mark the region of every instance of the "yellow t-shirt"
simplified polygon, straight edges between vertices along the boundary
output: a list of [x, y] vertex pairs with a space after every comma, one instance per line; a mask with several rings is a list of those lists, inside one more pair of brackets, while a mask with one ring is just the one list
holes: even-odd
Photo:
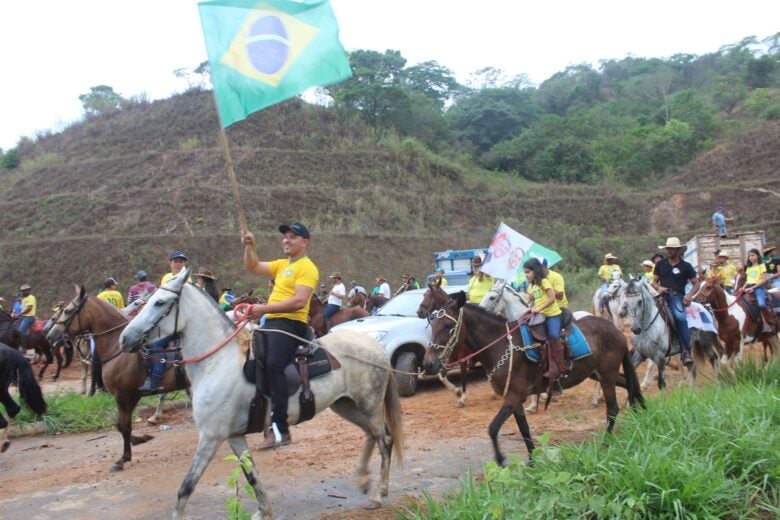
[[97, 295], [98, 298], [111, 304], [119, 309], [123, 309], [125, 306], [123, 298], [119, 291], [115, 290], [107, 290], [109, 289], [103, 291]]
[[28, 306], [30, 306], [30, 308], [27, 312], [23, 312], [22, 317], [35, 317], [37, 309], [37, 301], [34, 295], [30, 294], [30, 295], [23, 297], [21, 301], [22, 305], [22, 311]]
[[[164, 286], [169, 280], [175, 276], [172, 272], [168, 272], [170, 273], [167, 273], [161, 278], [160, 287]], [[193, 283], [192, 277], [190, 276], [188, 280], [189, 283]]]
[[602, 264], [598, 271], [598, 276], [602, 282], [608, 282], [612, 281], [612, 276], [611, 272], [616, 271], [622, 275], [622, 271], [619, 265], [615, 264], [610, 265], [608, 264]]
[[[287, 259], [281, 259], [270, 262], [269, 267], [274, 278], [274, 287], [268, 300], [269, 304], [286, 300], [294, 296], [297, 284], [316, 290], [319, 279], [319, 273], [317, 267], [309, 257], [305, 256], [291, 262]], [[266, 314], [267, 319], [284, 318], [308, 323], [309, 304], [308, 300], [303, 308], [293, 312], [281, 313], [270, 313]]]
[[653, 270], [646, 272], [642, 275], [644, 278], [648, 283], [652, 283], [654, 280], [654, 275]]
[[446, 287], [448, 284], [448, 282], [446, 278], [442, 277], [440, 283], [440, 287]]
[[467, 294], [468, 294], [467, 303], [480, 304], [489, 290], [494, 286], [494, 280], [490, 275], [482, 274], [482, 280], [479, 280], [479, 275], [473, 275], [469, 281]]
[[734, 287], [734, 280], [737, 275], [737, 270], [735, 266], [730, 263], [718, 266], [718, 273], [721, 280], [721, 284], [725, 287]]
[[565, 284], [563, 276], [559, 273], [555, 271], [549, 270], [548, 271], [547, 279], [549, 279], [553, 288], [556, 293], [560, 292], [563, 293], [562, 299], [557, 299], [557, 303], [560, 308], [568, 307], [568, 299], [565, 290]]
[[760, 264], [751, 266], [745, 269], [746, 277], [746, 285], [754, 285], [758, 283], [762, 280], [762, 274], [766, 273], [766, 268], [765, 264], [761, 263]]
[[[535, 307], [538, 307], [546, 303], [548, 299], [547, 293], [548, 289], [554, 289], [549, 279], [547, 278], [542, 278], [540, 286], [535, 283], [530, 285], [528, 294], [533, 299]], [[554, 302], [540, 312], [542, 315], [552, 317], [560, 315], [561, 311], [556, 299], [552, 301]]]

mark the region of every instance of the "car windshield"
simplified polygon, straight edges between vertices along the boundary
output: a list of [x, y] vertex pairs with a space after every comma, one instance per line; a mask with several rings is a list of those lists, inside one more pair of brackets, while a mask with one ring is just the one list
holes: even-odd
[[379, 310], [378, 315], [394, 316], [417, 317], [417, 310], [423, 298], [423, 292], [405, 292], [394, 297], [390, 300]]

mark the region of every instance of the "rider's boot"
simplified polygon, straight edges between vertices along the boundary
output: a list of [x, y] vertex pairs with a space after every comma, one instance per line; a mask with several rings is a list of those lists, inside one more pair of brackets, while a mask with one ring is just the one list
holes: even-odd
[[[164, 371], [164, 364], [158, 359], [153, 359], [149, 358], [149, 371], [147, 377], [142, 386], [138, 388], [138, 391], [145, 394], [150, 394], [163, 391], [163, 386], [162, 382]], [[164, 355], [162, 352], [153, 352], [152, 354], [155, 358]]]
[[560, 339], [548, 338], [547, 342], [548, 348], [548, 371], [543, 374], [544, 377], [548, 378], [550, 382], [556, 381], [561, 375], [567, 372], [563, 352], [563, 346]]
[[693, 364], [693, 359], [692, 359], [690, 351], [684, 349], [681, 353], [681, 361], [683, 365], [690, 369], [690, 368]]
[[774, 314], [774, 310], [769, 307], [764, 307], [759, 309], [762, 319], [763, 324], [762, 333], [772, 333], [776, 331], [776, 318]]

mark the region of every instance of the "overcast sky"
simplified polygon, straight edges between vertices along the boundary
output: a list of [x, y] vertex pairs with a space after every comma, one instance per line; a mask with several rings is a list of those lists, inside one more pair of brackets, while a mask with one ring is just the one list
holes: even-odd
[[[478, 2], [431, 0], [395, 0], [389, 3], [369, 0], [331, 0], [341, 28], [341, 41], [347, 49], [400, 50], [410, 65], [432, 59], [453, 70], [460, 81], [465, 81], [470, 73], [485, 66], [499, 67], [511, 75], [526, 73], [535, 84], [571, 64], [627, 57], [667, 57], [677, 53], [704, 54], [753, 34], [760, 39], [780, 31], [780, 0], [737, 2], [685, 0], [658, 0], [651, 2], [624, 0], [482, 0]], [[186, 83], [172, 74], [175, 69], [195, 66], [206, 59], [196, 0], [135, 0], [123, 2], [100, 0], [3, 0], [0, 5], [0, 148], [9, 149], [23, 136], [32, 136], [39, 130], [60, 129], [83, 116], [79, 94], [88, 93], [91, 86], [108, 85], [125, 98], [145, 93], [151, 99], [163, 98], [186, 89]]]

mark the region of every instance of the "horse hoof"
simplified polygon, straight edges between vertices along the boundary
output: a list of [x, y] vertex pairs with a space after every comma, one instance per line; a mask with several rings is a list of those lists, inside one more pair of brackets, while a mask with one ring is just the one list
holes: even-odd
[[458, 408], [464, 408], [465, 404], [463, 402], [459, 401], [457, 401], [454, 406]]
[[371, 499], [360, 507], [365, 510], [376, 510], [382, 507], [382, 505], [381, 501], [375, 499]]
[[150, 416], [146, 421], [148, 424], [155, 425], [157, 424], [157, 420], [155, 416]]
[[0, 446], [0, 453], [4, 453], [8, 448], [10, 445], [10, 441], [6, 440], [4, 440]]
[[591, 402], [591, 407], [594, 408], [594, 409], [599, 407], [599, 403], [595, 402]]
[[122, 471], [124, 462], [118, 462], [120, 461], [116, 462], [111, 466], [110, 471], [112, 473], [120, 471]]

